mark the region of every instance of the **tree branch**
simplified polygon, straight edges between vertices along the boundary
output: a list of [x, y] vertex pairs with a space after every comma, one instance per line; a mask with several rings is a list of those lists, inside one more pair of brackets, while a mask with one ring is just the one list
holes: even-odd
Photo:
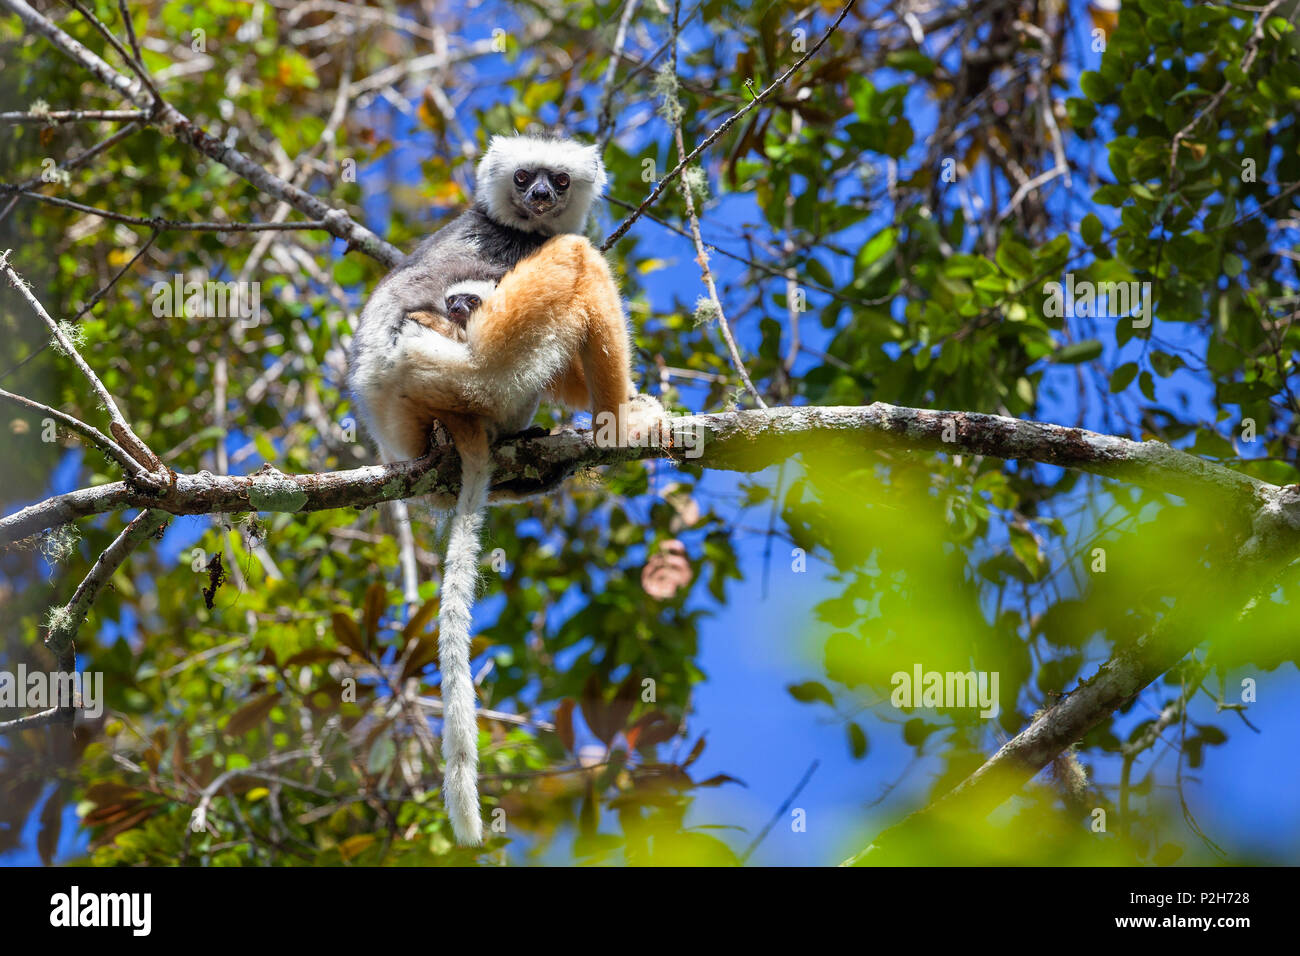
[[75, 122], [124, 121], [144, 121], [148, 119], [147, 110], [36, 110], [34, 111], [14, 111], [0, 112], [0, 124], [56, 125]]
[[[937, 451], [1030, 461], [1076, 469], [1212, 505], [1218, 513], [1232, 512], [1247, 520], [1272, 509], [1284, 525], [1293, 512], [1286, 490], [1154, 441], [1141, 442], [1058, 425], [962, 411], [937, 411], [876, 403], [868, 406], [771, 408], [672, 418], [672, 447], [602, 447], [591, 432], [571, 432], [504, 443], [493, 450], [497, 497], [512, 498], [549, 491], [579, 469], [637, 460], [665, 458], [714, 469], [754, 472], [809, 449]], [[177, 515], [249, 512], [306, 512], [345, 507], [362, 508], [393, 499], [432, 494], [453, 495], [459, 487], [460, 461], [453, 448], [440, 446], [420, 460], [316, 474], [286, 475], [268, 465], [249, 475], [178, 474], [168, 487], [154, 491], [118, 482], [58, 495], [0, 519], [0, 547], [75, 519], [128, 507], [149, 507]], [[1291, 540], [1284, 534], [1276, 546], [1287, 546]]]
[[64, 330], [48, 313], [7, 261], [10, 250], [6, 250], [0, 257], [0, 269], [14, 287], [45, 323], [59, 346], [86, 378], [106, 409], [111, 419], [110, 430], [118, 441], [126, 450], [146, 471], [161, 473], [166, 471], [160, 460], [134, 432], [102, 382], [82, 357]]
[[28, 29], [43, 36], [63, 53], [86, 69], [125, 100], [148, 113], [148, 122], [165, 135], [194, 148], [232, 171], [266, 194], [289, 204], [313, 220], [322, 220], [330, 233], [391, 268], [403, 257], [399, 250], [353, 220], [343, 210], [334, 208], [301, 189], [274, 175], [237, 150], [211, 135], [159, 96], [156, 100], [139, 79], [125, 76], [22, 0], [0, 0], [0, 4], [17, 15]]
[[153, 217], [136, 216], [95, 207], [60, 197], [36, 192], [22, 184], [0, 183], [0, 195], [7, 194], [31, 199], [48, 204], [70, 209], [111, 221], [129, 225], [146, 226], [159, 230], [212, 232], [224, 233], [235, 232], [278, 232], [302, 230], [307, 231], [329, 231], [329, 225], [325, 220], [241, 222], [233, 221], [184, 221]]
[[[100, 556], [80, 584], [67, 604], [51, 612], [45, 646], [55, 656], [59, 673], [71, 675], [76, 671], [74, 637], [85, 619], [96, 596], [129, 555], [143, 540], [156, 533], [169, 518], [165, 513], [146, 509], [137, 514]], [[76, 701], [69, 701], [51, 709], [0, 724], [0, 733], [56, 722], [71, 722], [75, 715]]]
[[[689, 180], [683, 172], [680, 185], [697, 261], [702, 271], [702, 276], [719, 328], [733, 365], [744, 385], [759, 408], [768, 408], [767, 404], [751, 380], [733, 335], [717, 290], [702, 235]], [[679, 31], [680, 0], [674, 0], [671, 28], [671, 71], [673, 87], [665, 93], [664, 110], [669, 118], [679, 159], [684, 166], [688, 159], [682, 132], [682, 109], [676, 93]]]
[[[1148, 632], [1110, 658], [1092, 678], [1086, 680], [1007, 743], [973, 773], [941, 797], [879, 834], [870, 846], [844, 862], [848, 865], [881, 862], [898, 846], [906, 854], [906, 838], [942, 821], [948, 814], [959, 814], [961, 819], [979, 819], [993, 811], [1073, 743], [1174, 666], [1206, 638], [1204, 622], [1213, 617], [1215, 605], [1248, 609], [1258, 594], [1269, 592], [1277, 572], [1293, 556], [1294, 547], [1264, 552], [1256, 546], [1261, 522], [1256, 520], [1256, 535], [1242, 546], [1233, 559], [1217, 567], [1202, 569], [1202, 580], [1188, 590], [1188, 596]], [[1300, 489], [1289, 486], [1278, 490], [1277, 503], [1290, 511], [1289, 523], [1293, 530], [1300, 528]]]
[[138, 479], [147, 480], [147, 473], [141, 465], [116, 443], [92, 426], [60, 411], [25, 397], [0, 388], [0, 399], [54, 419], [88, 440], [122, 468], [124, 474], [131, 475]]

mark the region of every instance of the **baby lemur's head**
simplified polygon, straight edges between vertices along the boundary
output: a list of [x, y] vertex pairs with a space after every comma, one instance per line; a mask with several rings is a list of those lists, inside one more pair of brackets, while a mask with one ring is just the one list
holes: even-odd
[[445, 310], [449, 319], [464, 328], [473, 312], [480, 307], [489, 294], [495, 289], [496, 283], [484, 280], [467, 280], [454, 283], [447, 288], [445, 294]]
[[521, 230], [545, 234], [582, 233], [595, 200], [603, 193], [607, 178], [597, 147], [584, 145], [570, 139], [519, 135], [493, 137], [476, 173], [476, 199], [495, 222]]

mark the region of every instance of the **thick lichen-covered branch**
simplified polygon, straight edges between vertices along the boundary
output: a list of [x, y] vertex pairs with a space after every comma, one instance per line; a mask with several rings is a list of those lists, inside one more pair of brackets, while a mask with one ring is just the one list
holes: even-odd
[[[498, 492], [518, 496], [548, 491], [580, 469], [635, 460], [669, 458], [688, 466], [754, 472], [809, 450], [882, 450], [984, 455], [1072, 468], [1202, 502], [1247, 518], [1280, 509], [1287, 516], [1293, 510], [1276, 487], [1157, 442], [1141, 442], [1058, 425], [959, 411], [936, 411], [877, 403], [863, 407], [785, 407], [673, 418], [671, 445], [659, 447], [604, 447], [592, 432], [570, 432], [503, 443], [493, 451]], [[55, 496], [0, 519], [0, 547], [85, 516], [131, 507], [149, 507], [177, 515], [248, 511], [293, 512], [369, 506], [385, 501], [429, 494], [455, 494], [459, 480], [459, 459], [452, 447], [439, 447], [418, 461], [318, 474], [286, 475], [269, 466], [249, 475], [178, 474], [165, 489], [137, 488], [122, 481]], [[1285, 530], [1288, 522], [1270, 523]]]

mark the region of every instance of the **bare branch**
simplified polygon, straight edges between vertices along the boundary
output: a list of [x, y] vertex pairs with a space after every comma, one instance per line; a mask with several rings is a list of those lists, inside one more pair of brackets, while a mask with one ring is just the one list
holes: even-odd
[[[160, 232], [155, 228], [149, 237], [131, 259], [101, 288], [94, 293], [91, 298], [77, 313], [71, 320], [75, 324], [100, 301], [149, 249], [156, 240]], [[28, 364], [49, 347], [48, 340], [28, 355], [0, 375], [0, 381], [4, 381]]]
[[612, 53], [603, 80], [601, 97], [597, 113], [598, 118], [597, 147], [603, 151], [613, 133], [614, 127], [611, 111], [612, 100], [615, 88], [614, 79], [626, 42], [627, 29], [639, 3], [639, 0], [624, 0], [623, 10], [619, 21]]
[[[1170, 151], [1169, 174], [1171, 179], [1175, 172], [1178, 154], [1182, 142], [1193, 133], [1202, 120], [1217, 108], [1234, 85], [1230, 80], [1225, 79], [1224, 84], [1211, 98], [1173, 138]], [[1245, 51], [1238, 66], [1242, 73], [1248, 73], [1258, 53], [1259, 45], [1264, 36], [1264, 26], [1266, 21], [1281, 4], [1282, 0], [1273, 0], [1259, 12], [1251, 34], [1247, 41]]]
[[51, 625], [45, 642], [48, 649], [62, 661], [66, 660], [71, 651], [76, 632], [84, 621], [95, 598], [99, 592], [129, 555], [142, 541], [158, 532], [170, 518], [165, 512], [145, 509], [135, 516], [118, 536], [101, 554], [72, 597]]
[[65, 714], [62, 708], [56, 707], [50, 709], [11, 720], [0, 722], [0, 734], [23, 730], [66, 720]]
[[162, 104], [162, 98], [144, 66], [131, 51], [127, 50], [107, 26], [101, 21], [78, 0], [65, 0], [71, 5], [97, 30], [118, 53], [136, 75], [140, 82], [152, 97], [154, 104]]
[[149, 473], [121, 447], [97, 429], [63, 412], [23, 396], [0, 389], [0, 399], [49, 417], [63, 424], [71, 430], [87, 439], [121, 467], [125, 474], [147, 481]]
[[36, 192], [19, 185], [0, 183], [0, 194], [11, 193], [16, 196], [34, 199], [44, 203], [71, 209], [108, 220], [129, 225], [146, 226], [163, 230], [217, 232], [247, 232], [313, 230], [329, 231], [329, 224], [323, 220], [283, 222], [248, 222], [218, 221], [192, 222], [135, 216], [98, 208], [55, 196], [51, 196]]
[[[54, 655], [60, 674], [75, 674], [75, 637], [97, 595], [129, 555], [142, 541], [159, 531], [169, 517], [164, 513], [146, 509], [137, 514], [100, 556], [80, 584], [69, 602], [51, 614], [45, 646]], [[75, 716], [76, 701], [68, 702], [52, 709], [0, 724], [0, 733], [55, 722], [70, 722]]]
[[0, 112], [0, 124], [55, 125], [76, 122], [111, 121], [143, 121], [148, 119], [149, 113], [143, 110], [61, 110], [59, 111], [35, 111], [31, 112], [19, 111]]

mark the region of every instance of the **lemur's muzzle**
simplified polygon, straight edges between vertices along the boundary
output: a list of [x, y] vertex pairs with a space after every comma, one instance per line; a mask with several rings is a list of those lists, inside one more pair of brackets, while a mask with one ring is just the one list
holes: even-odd
[[454, 296], [448, 305], [449, 318], [461, 325], [465, 325], [474, 308], [480, 303], [477, 297], [463, 296]]
[[557, 195], [550, 185], [544, 182], [536, 182], [528, 189], [524, 197], [524, 201], [531, 211], [538, 214], [544, 213], [556, 205]]

